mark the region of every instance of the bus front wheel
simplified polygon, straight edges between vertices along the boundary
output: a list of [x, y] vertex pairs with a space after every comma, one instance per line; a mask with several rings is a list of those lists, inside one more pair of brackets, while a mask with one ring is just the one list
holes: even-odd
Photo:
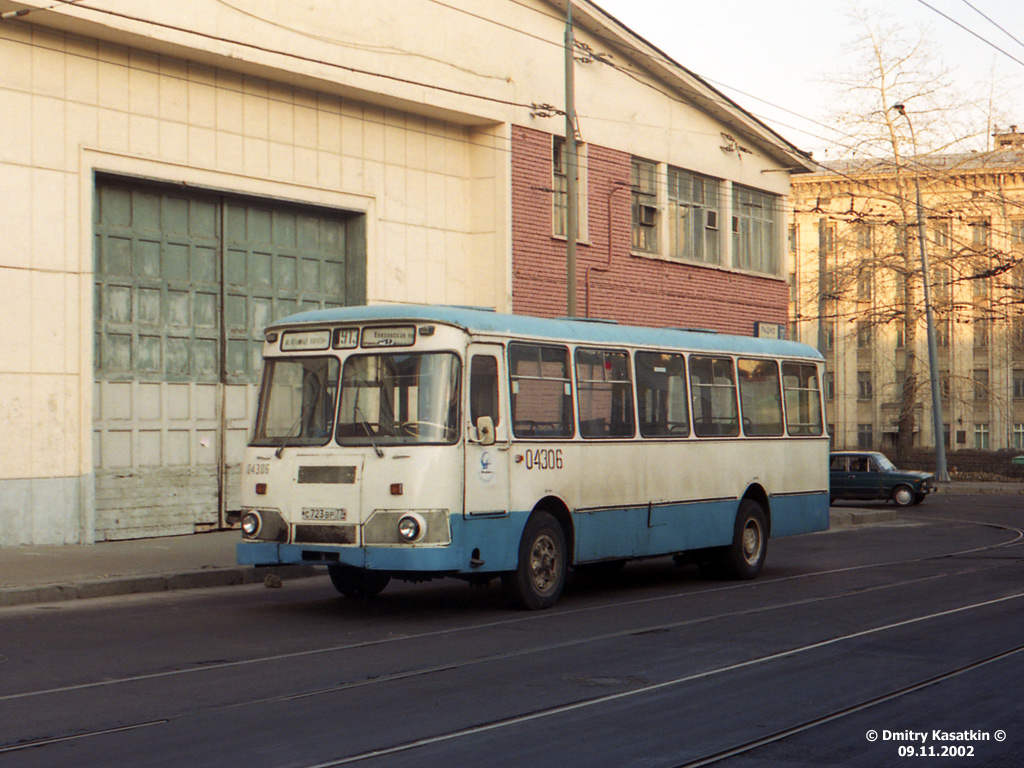
[[372, 598], [380, 593], [390, 582], [390, 575], [377, 571], [371, 571], [339, 564], [330, 564], [327, 569], [332, 583], [339, 593], [349, 598], [360, 599]]
[[565, 537], [559, 522], [549, 513], [537, 510], [533, 513], [527, 522], [519, 545], [517, 570], [502, 575], [503, 589], [511, 602], [520, 607], [531, 610], [545, 609], [554, 605], [563, 589], [566, 577], [567, 563]]

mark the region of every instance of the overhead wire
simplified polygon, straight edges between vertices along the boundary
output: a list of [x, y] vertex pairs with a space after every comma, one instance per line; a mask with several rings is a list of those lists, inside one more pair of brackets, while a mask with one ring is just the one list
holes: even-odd
[[[74, 5], [78, 7], [135, 21], [203, 37], [221, 42], [242, 46], [269, 53], [276, 54], [330, 67], [334, 67], [359, 74], [379, 77], [417, 86], [440, 91], [526, 109], [535, 109], [538, 105], [525, 103], [448, 88], [431, 83], [420, 82], [409, 79], [361, 69], [275, 49], [194, 30], [97, 7], [84, 5], [84, 0], [61, 0], [60, 2], [44, 9], [31, 9], [35, 10], [47, 10], [59, 7]], [[637, 73], [607, 58], [598, 56], [597, 60], [602, 63], [669, 98], [685, 103], [687, 102], [676, 94], [668, 92], [656, 84], [645, 81], [641, 76], [650, 76], [645, 73]], [[526, 33], [521, 30], [502, 23], [488, 17], [484, 17], [454, 6], [440, 0], [428, 0], [431, 2], [446, 8], [470, 15], [482, 21], [493, 23], [520, 34], [526, 34], [547, 44], [560, 48], [564, 47], [562, 43], [539, 36]], [[676, 62], [652, 46], [656, 54], [651, 54], [634, 47], [629, 50], [628, 54], [656, 60], [663, 64], [683, 68]], [[744, 94], [776, 109], [780, 109], [809, 122], [819, 125], [830, 131], [843, 133], [834, 128], [755, 96]], [[828, 173], [834, 173], [862, 184], [863, 180], [818, 161], [813, 161]], [[507, 0], [513, 4], [518, 5], [557, 21], [561, 19], [517, 0]], [[1012, 199], [993, 196], [996, 201], [1015, 206], [1024, 207], [1023, 204]], [[934, 173], [938, 170], [925, 163], [911, 159], [906, 162], [914, 162], [920, 167]], [[659, 183], [664, 182], [667, 186], [668, 176], [659, 170]], [[739, 108], [731, 99], [720, 102], [725, 106]], [[245, 13], [225, 0], [217, 0], [225, 5]], [[511, 147], [507, 148], [494, 146], [495, 151], [511, 151]], [[491, 135], [494, 140], [505, 142], [505, 137]], [[778, 211], [789, 210], [788, 206], [784, 204], [779, 206]], [[599, 34], [592, 33], [599, 39], [609, 42], [608, 39]], [[843, 145], [833, 139], [818, 137], [837, 144]], [[593, 117], [588, 119], [608, 120], [608, 118]], [[621, 41], [614, 41], [615, 46], [622, 46]], [[807, 132], [803, 129], [793, 127], [795, 131]], [[971, 191], [983, 191], [976, 189], [964, 186]], [[743, 110], [760, 120], [756, 114]], [[951, 174], [945, 174], [950, 179], [956, 178]], [[856, 138], [849, 134], [843, 134], [848, 138]], [[625, 124], [627, 121], [613, 121]], [[478, 144], [467, 140], [467, 143]], [[877, 191], [884, 192], [880, 187]], [[381, 125], [388, 125], [382, 121]], [[437, 134], [426, 133], [432, 136]], [[445, 139], [451, 140], [450, 136]]]

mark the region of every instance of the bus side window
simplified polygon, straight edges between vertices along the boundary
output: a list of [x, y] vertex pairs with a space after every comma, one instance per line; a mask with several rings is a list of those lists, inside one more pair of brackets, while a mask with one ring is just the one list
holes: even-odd
[[564, 347], [512, 342], [509, 346], [509, 373], [512, 428], [516, 437], [553, 438], [571, 438], [574, 434], [573, 402], [568, 349]]
[[497, 359], [490, 355], [475, 355], [471, 358], [470, 371], [470, 414], [471, 422], [474, 426], [482, 415], [491, 417], [495, 426], [500, 423], [498, 370]]
[[821, 409], [821, 397], [818, 381], [818, 371], [816, 365], [791, 362], [784, 362], [782, 367], [786, 409], [787, 428], [790, 435], [820, 436], [823, 432]]
[[737, 401], [732, 358], [710, 357], [692, 355], [689, 360], [693, 410], [694, 433], [699, 437], [739, 436], [739, 423]]
[[687, 437], [689, 433], [688, 400], [684, 357], [680, 354], [637, 352], [635, 357], [638, 401], [640, 410], [640, 430], [643, 437]]

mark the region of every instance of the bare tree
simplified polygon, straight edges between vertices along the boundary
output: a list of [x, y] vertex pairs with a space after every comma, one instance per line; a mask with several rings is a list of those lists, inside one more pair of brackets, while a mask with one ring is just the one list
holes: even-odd
[[[848, 138], [844, 160], [828, 165], [840, 177], [833, 194], [797, 204], [835, 224], [830, 237], [821, 236], [817, 303], [820, 325], [839, 321], [844, 301], [860, 336], [879, 328], [896, 327], [902, 369], [894, 371], [900, 384], [896, 450], [903, 455], [911, 449], [915, 427], [915, 409], [923, 384], [917, 352], [923, 305], [915, 184], [920, 184], [930, 233], [933, 275], [939, 275], [933, 299], [941, 324], [950, 322], [956, 312], [970, 312], [982, 330], [995, 314], [998, 304], [989, 298], [987, 287], [997, 278], [1011, 275], [1019, 281], [1014, 253], [993, 249], [990, 236], [972, 228], [983, 225], [992, 202], [957, 180], [986, 160], [971, 150], [986, 146], [993, 117], [993, 99], [971, 100], [956, 92], [948, 72], [936, 58], [925, 32], [910, 36], [883, 13], [853, 12], [852, 22], [863, 31], [852, 45], [851, 68], [832, 79], [843, 100], [833, 121]], [[964, 282], [986, 287], [985, 293], [974, 292], [970, 307], [957, 307], [951, 299], [953, 286]], [[891, 283], [884, 301], [870, 287], [884, 281]]]

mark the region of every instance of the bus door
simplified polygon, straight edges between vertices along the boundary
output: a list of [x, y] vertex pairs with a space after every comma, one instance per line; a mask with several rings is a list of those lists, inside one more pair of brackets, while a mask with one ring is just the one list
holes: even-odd
[[507, 410], [504, 402], [508, 389], [500, 384], [506, 380], [504, 352], [502, 345], [475, 343], [468, 346], [468, 400], [466, 445], [464, 513], [466, 517], [506, 516], [509, 511], [509, 454], [510, 440], [509, 425], [504, 415]]

